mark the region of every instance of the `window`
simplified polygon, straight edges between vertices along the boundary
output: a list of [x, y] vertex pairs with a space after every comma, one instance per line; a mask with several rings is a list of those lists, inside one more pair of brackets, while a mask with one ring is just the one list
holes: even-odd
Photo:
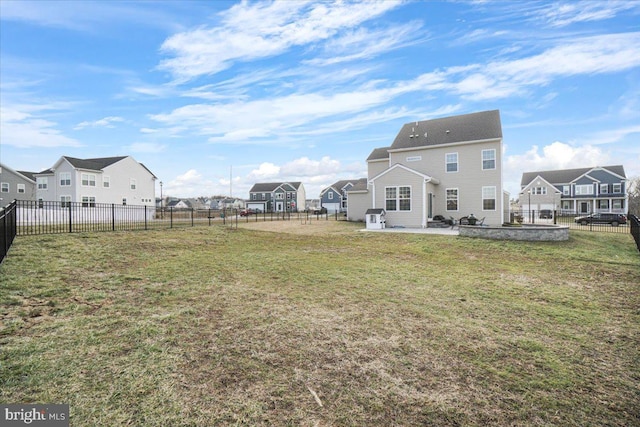
[[377, 220], [376, 215], [372, 214], [370, 214], [369, 221], [371, 223], [377, 223]]
[[618, 199], [619, 200], [613, 200], [612, 203], [612, 209], [616, 209], [618, 210], [623, 209], [623, 201]]
[[568, 196], [570, 195], [570, 186], [566, 185], [565, 185], [562, 187], [563, 195]]
[[613, 193], [622, 193], [622, 184], [620, 183], [615, 183], [611, 186], [613, 186]]
[[132, 190], [136, 190], [136, 180], [134, 179], [130, 179], [130, 189]]
[[284, 198], [284, 194], [282, 193], [277, 193], [276, 195], [276, 199], [279, 200], [283, 200]]
[[385, 206], [387, 211], [395, 211], [396, 209], [397, 197], [397, 188], [395, 187], [386, 187], [385, 190], [385, 200], [386, 198]]
[[458, 153], [448, 153], [445, 155], [446, 163], [446, 172], [457, 172], [458, 170]]
[[17, 184], [17, 192], [21, 194], [23, 194], [27, 191], [26, 190], [25, 184]]
[[60, 186], [71, 186], [71, 173], [67, 172], [63, 172], [59, 174], [60, 182]]
[[256, 200], [256, 196], [258, 195], [255, 194], [251, 194], [251, 198], [252, 200]]
[[48, 178], [44, 177], [38, 177], [37, 180], [37, 189], [41, 190], [45, 190], [48, 189]]
[[598, 200], [597, 203], [597, 208], [601, 210], [609, 210], [609, 200]]
[[287, 193], [287, 199], [290, 200], [292, 196], [292, 193]]
[[108, 176], [103, 176], [103, 187], [106, 188], [110, 188], [110, 177]]
[[494, 149], [485, 149], [487, 150], [482, 150], [482, 168], [483, 170], [487, 170], [496, 169], [496, 150]]
[[411, 211], [411, 186], [400, 186], [398, 187], [385, 187], [385, 205], [387, 211]]
[[262, 196], [262, 200], [266, 200], [266, 195], [267, 194], [263, 193], [260, 195]]
[[492, 211], [496, 210], [496, 187], [492, 186], [482, 187], [482, 198], [483, 210], [488, 210]]
[[60, 196], [61, 207], [65, 208], [66, 207], [70, 207], [71, 203], [71, 196], [67, 195], [68, 196]]
[[331, 200], [332, 200], [334, 195], [333, 192], [330, 191], [328, 194], [328, 199]]
[[81, 174], [82, 187], [83, 186], [95, 187], [96, 185], [96, 175], [94, 174]]
[[3, 193], [8, 193], [10, 188], [9, 183], [3, 182], [0, 185], [1, 190], [0, 191]]
[[593, 195], [594, 191], [593, 185], [589, 184], [587, 185], [576, 185], [575, 190], [575, 195]]
[[533, 187], [531, 193], [533, 195], [546, 195], [547, 193], [547, 188], [545, 187]]
[[600, 184], [600, 194], [607, 194], [608, 192], [608, 184]]
[[82, 196], [82, 207], [95, 207], [95, 197], [93, 196]]
[[122, 205], [127, 205], [127, 200], [128, 199], [124, 198], [122, 200]]
[[458, 209], [458, 189], [446, 189], [446, 210], [449, 211], [457, 211]]

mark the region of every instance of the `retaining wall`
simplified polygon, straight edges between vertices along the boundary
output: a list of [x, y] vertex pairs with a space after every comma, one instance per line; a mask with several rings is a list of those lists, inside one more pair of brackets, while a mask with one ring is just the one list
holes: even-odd
[[459, 226], [459, 236], [490, 239], [505, 240], [534, 241], [566, 241], [569, 237], [569, 226], [545, 225], [529, 225], [518, 227], [505, 227], [501, 226], [497, 227], [487, 226]]

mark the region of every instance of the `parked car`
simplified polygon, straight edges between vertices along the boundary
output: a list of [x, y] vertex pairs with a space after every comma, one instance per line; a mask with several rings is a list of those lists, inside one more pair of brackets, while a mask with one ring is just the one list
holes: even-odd
[[595, 224], [609, 224], [612, 226], [617, 226], [621, 224], [626, 224], [627, 220], [626, 216], [622, 214], [610, 213], [597, 213], [581, 217], [575, 218], [575, 222], [582, 225]]
[[248, 216], [253, 214], [256, 213], [256, 210], [252, 209], [248, 208], [250, 209], [244, 209], [240, 211], [240, 216]]
[[539, 218], [542, 219], [552, 219], [553, 217], [553, 211], [548, 209], [544, 209], [539, 211]]
[[317, 215], [318, 214], [325, 214], [327, 213], [327, 209], [326, 207], [322, 207], [320, 208], [316, 208], [312, 209], [312, 213]]

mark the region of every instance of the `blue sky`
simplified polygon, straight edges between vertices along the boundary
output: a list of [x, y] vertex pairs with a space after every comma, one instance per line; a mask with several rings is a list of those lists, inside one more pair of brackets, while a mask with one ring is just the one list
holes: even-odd
[[164, 194], [180, 197], [223, 194], [246, 197], [254, 182], [303, 181], [309, 198], [316, 197], [321, 188], [340, 179], [366, 177], [366, 158], [373, 148], [390, 145], [403, 123], [499, 108], [503, 127], [505, 188], [516, 198], [521, 174], [525, 171], [624, 164], [628, 177], [640, 176], [640, 1], [537, 2], [533, 1], [326, 2], [84, 1], [0, 1], [0, 6], [0, 161], [17, 170], [39, 171], [52, 166], [61, 155], [83, 158], [130, 155], [147, 166], [164, 184]]

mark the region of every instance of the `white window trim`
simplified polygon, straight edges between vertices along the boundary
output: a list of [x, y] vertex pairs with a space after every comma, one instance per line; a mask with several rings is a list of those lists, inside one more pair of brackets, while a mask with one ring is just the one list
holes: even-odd
[[[10, 184], [7, 182], [4, 182], [0, 183], [0, 192], [5, 193], [9, 193], [10, 191]], [[6, 192], [5, 190], [6, 187]]]
[[17, 184], [17, 193], [22, 194], [26, 193], [26, 188], [25, 184]]
[[[578, 196], [586, 196], [586, 195], [590, 196], [595, 194], [594, 189], [592, 184], [584, 184], [582, 185], [576, 185], [575, 188], [575, 195]], [[581, 190], [589, 188], [589, 192], [584, 192]]]
[[[393, 212], [397, 212], [408, 213], [412, 212], [413, 208], [413, 190], [411, 185], [398, 185], [394, 186], [385, 186], [384, 197], [384, 202], [385, 210]], [[393, 200], [387, 198], [387, 188], [396, 188], [395, 197], [396, 205], [396, 209], [387, 209], [387, 200]], [[407, 199], [400, 197], [400, 188], [409, 188], [409, 198]], [[409, 210], [400, 210], [400, 200], [409, 200]]]
[[[497, 201], [497, 190], [496, 186], [483, 186], [481, 191], [481, 195], [482, 211], [492, 211], [490, 212], [496, 211], [498, 206]], [[485, 209], [484, 206], [484, 201], [487, 200], [493, 200], [494, 202], [494, 209]], [[485, 198], [485, 189], [492, 189], [493, 191], [493, 198]]]
[[48, 178], [46, 177], [38, 177], [37, 180], [37, 189], [40, 190], [48, 190]]
[[110, 176], [103, 176], [103, 188], [111, 188], [110, 185]]
[[622, 193], [622, 184], [620, 183], [613, 183], [612, 186], [612, 192], [615, 193]]
[[[95, 207], [96, 203], [96, 199], [95, 196], [88, 196], [84, 195], [86, 196], [81, 196], [81, 199], [82, 207], [91, 207]], [[85, 202], [87, 204], [87, 206], [85, 206]], [[87, 200], [85, 201], [85, 197]]]
[[[497, 168], [497, 156], [496, 149], [483, 149], [481, 153], [481, 169], [484, 170], [496, 170]], [[485, 159], [487, 160], [493, 160], [494, 166], [493, 168], [485, 168], [484, 165], [485, 158], [484, 160], [484, 153], [487, 152], [493, 152], [493, 158], [491, 159]]]
[[[459, 212], [460, 206], [459, 200], [460, 196], [459, 188], [446, 188], [445, 191], [445, 211], [450, 212]], [[454, 210], [448, 208], [448, 203], [447, 192], [450, 190], [455, 190], [456, 192], [456, 209]]]
[[[458, 173], [460, 169], [459, 154], [458, 152], [451, 152], [449, 153], [445, 153], [445, 173]], [[449, 171], [448, 169], [448, 165], [451, 164], [455, 164], [452, 162], [448, 162], [447, 156], [449, 156], [450, 155], [455, 155], [456, 157], [456, 163], [455, 161], [456, 166], [456, 170], [454, 171]]]
[[136, 191], [137, 187], [137, 183], [136, 179], [130, 179], [130, 190], [135, 191]]
[[333, 200], [334, 193], [331, 191], [329, 191], [328, 195], [328, 199], [331, 200]]
[[[72, 174], [69, 172], [61, 172], [59, 175], [59, 183], [60, 187], [67, 187], [71, 186], [71, 180]], [[68, 181], [68, 184], [63, 184], [63, 181]]]
[[[95, 187], [96, 185], [96, 175], [94, 174], [82, 173], [81, 176], [81, 186], [84, 187]], [[87, 184], [84, 184], [85, 178], [84, 180], [85, 175], [86, 177]]]

